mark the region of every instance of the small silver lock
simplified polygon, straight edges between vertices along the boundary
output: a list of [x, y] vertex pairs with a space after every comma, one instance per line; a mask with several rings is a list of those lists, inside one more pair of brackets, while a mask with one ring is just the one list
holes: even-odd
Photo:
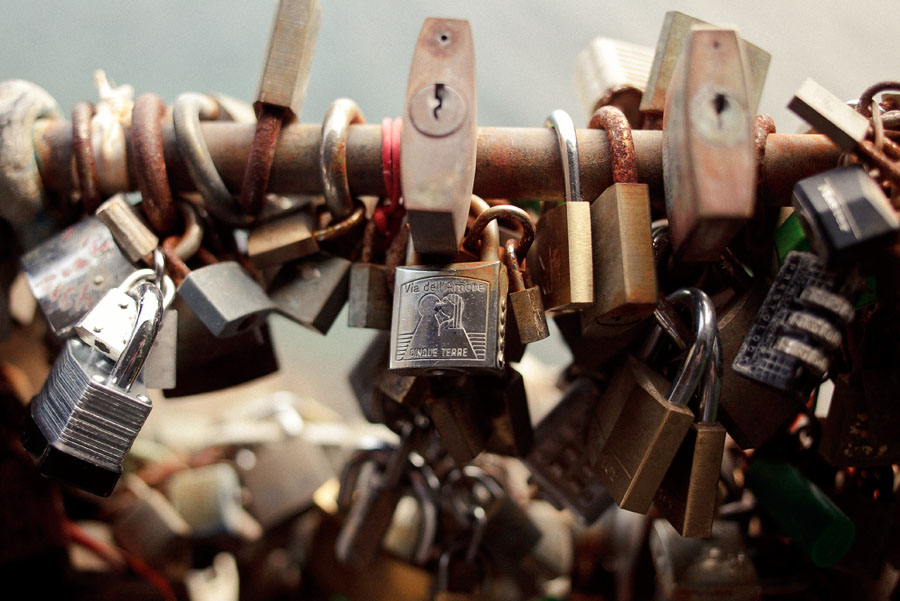
[[[123, 281], [121, 285], [108, 291], [89, 312], [85, 314], [74, 328], [75, 332], [82, 341], [113, 360], [118, 360], [128, 341], [138, 316], [138, 305], [133, 291], [140, 282], [154, 279], [154, 270], [148, 268], [135, 271]], [[167, 308], [174, 298], [175, 286], [171, 279], [166, 275], [162, 281], [163, 291], [163, 310]]]

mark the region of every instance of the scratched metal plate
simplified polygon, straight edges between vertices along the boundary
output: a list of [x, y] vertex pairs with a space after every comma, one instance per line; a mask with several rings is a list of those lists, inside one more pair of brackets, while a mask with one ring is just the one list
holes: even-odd
[[30, 288], [47, 318], [52, 331], [58, 336], [65, 336], [87, 311], [91, 309], [108, 290], [118, 285], [136, 269], [118, 247], [107, 227], [96, 218], [90, 217], [71, 226], [46, 241], [22, 257], [22, 264]]

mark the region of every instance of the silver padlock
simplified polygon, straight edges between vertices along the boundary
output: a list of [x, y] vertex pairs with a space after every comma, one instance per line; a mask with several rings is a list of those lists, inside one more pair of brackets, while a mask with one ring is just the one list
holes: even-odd
[[138, 287], [139, 303], [138, 316], [127, 346], [115, 364], [76, 338], [69, 339], [58, 357], [44, 386], [32, 401], [22, 438], [23, 446], [29, 451], [43, 474], [56, 478], [100, 496], [110, 495], [122, 472], [122, 463], [153, 406], [143, 384], [136, 381], [156, 336], [162, 318], [163, 306], [162, 294], [156, 285], [144, 282]]
[[[137, 299], [130, 292], [142, 281], [148, 281], [154, 278], [154, 271], [150, 268], [137, 270], [125, 279], [121, 285], [108, 291], [92, 309], [75, 326], [74, 331], [82, 341], [113, 360], [117, 360], [127, 344], [138, 315]], [[163, 280], [163, 306], [164, 310], [171, 304], [175, 293], [175, 285], [167, 275]]]
[[[407, 265], [396, 269], [391, 335], [390, 370], [413, 375], [438, 375], [450, 372], [501, 372], [504, 365], [505, 324], [508, 284], [508, 273], [499, 258], [499, 228], [493, 220], [485, 227], [481, 240], [481, 261], [440, 265]], [[487, 209], [487, 203], [473, 195], [472, 208], [479, 213]], [[413, 246], [409, 245], [409, 256], [415, 257]]]
[[178, 294], [191, 308], [212, 333], [218, 337], [230, 337], [261, 326], [267, 317], [276, 307], [266, 293], [243, 269], [236, 261], [223, 261], [191, 271], [178, 288]]

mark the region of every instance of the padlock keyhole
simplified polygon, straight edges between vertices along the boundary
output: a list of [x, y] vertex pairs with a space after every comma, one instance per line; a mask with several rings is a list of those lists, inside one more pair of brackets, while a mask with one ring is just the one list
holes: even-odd
[[728, 102], [727, 97], [723, 94], [719, 93], [715, 95], [713, 102], [715, 110], [717, 115], [721, 115], [728, 107]]

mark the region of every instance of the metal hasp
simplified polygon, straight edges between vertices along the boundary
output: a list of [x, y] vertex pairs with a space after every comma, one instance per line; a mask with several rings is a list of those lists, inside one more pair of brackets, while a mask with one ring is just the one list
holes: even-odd
[[739, 36], [734, 29], [695, 28], [687, 40], [667, 94], [663, 126], [663, 163], [666, 205], [675, 253], [680, 259], [690, 261], [716, 261], [739, 228], [754, 214], [757, 169], [753, 144], [753, 103], [750, 98], [748, 68]]
[[408, 125], [403, 128], [401, 142], [402, 189], [415, 252], [455, 255], [464, 233], [475, 176], [476, 142], [477, 130], [474, 49], [471, 31], [467, 21], [429, 18], [425, 21], [417, 41], [409, 76], [403, 120]]

